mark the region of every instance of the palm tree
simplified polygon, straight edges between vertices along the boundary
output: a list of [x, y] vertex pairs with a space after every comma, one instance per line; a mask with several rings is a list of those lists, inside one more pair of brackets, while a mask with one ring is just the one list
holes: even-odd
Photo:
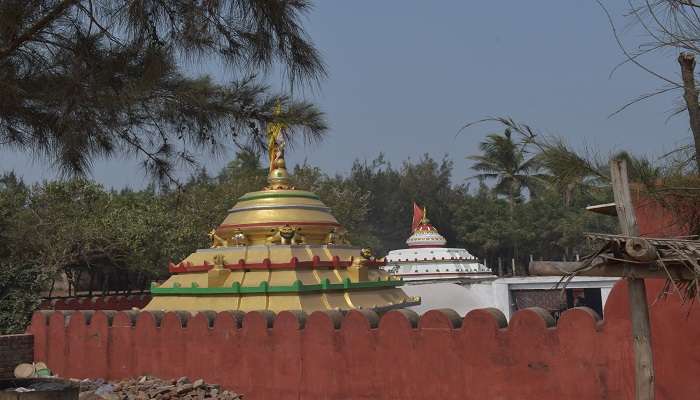
[[564, 207], [570, 207], [577, 196], [589, 195], [594, 191], [602, 187], [607, 179], [608, 167], [590, 157], [583, 156], [573, 150], [560, 138], [554, 138], [538, 144], [540, 151], [536, 157], [538, 164], [545, 170], [544, 179], [550, 188], [561, 194]]
[[[544, 136], [528, 125], [517, 122], [509, 117], [490, 117], [464, 125], [463, 129], [484, 122], [496, 122], [505, 127], [504, 135], [489, 135], [487, 140], [479, 145], [484, 155], [468, 157], [478, 162], [472, 168], [483, 172], [475, 177], [481, 179], [499, 179], [496, 189], [497, 193], [508, 194], [511, 186], [515, 188], [515, 200], [522, 188], [529, 188], [531, 195], [536, 194], [532, 189], [539, 190], [546, 188], [560, 193], [565, 206], [571, 206], [574, 199], [581, 196], [586, 197], [601, 191], [607, 191], [610, 178], [608, 160], [622, 158], [627, 160], [630, 179], [651, 188], [665, 174], [681, 171], [686, 167], [685, 159], [664, 169], [660, 168], [653, 162], [643, 157], [631, 155], [624, 151], [605, 157], [599, 157], [595, 154], [578, 152], [570, 147], [562, 138]], [[517, 171], [516, 167], [503, 161], [517, 159], [525, 168], [514, 175], [522, 175], [518, 179], [509, 177], [515, 172], [503, 173], [499, 171]], [[537, 155], [525, 161], [525, 146], [531, 146], [537, 149]], [[522, 137], [521, 143], [516, 144], [510, 139], [512, 130]], [[509, 181], [521, 181], [513, 185]]]
[[475, 161], [471, 168], [479, 173], [473, 177], [482, 180], [497, 180], [493, 191], [507, 197], [512, 217], [515, 203], [519, 201], [523, 190], [527, 189], [530, 196], [535, 196], [541, 176], [537, 174], [539, 167], [538, 160], [534, 157], [528, 158], [524, 143], [517, 143], [513, 141], [510, 129], [507, 128], [502, 135], [498, 134], [490, 134], [485, 141], [481, 142], [479, 146], [482, 154], [466, 157], [470, 160]]
[[[561, 138], [554, 138], [538, 144], [540, 151], [536, 157], [538, 163], [545, 172], [544, 179], [550, 187], [562, 195], [563, 203], [566, 207], [572, 206], [573, 198], [591, 196], [596, 192], [608, 191], [609, 179], [609, 167], [607, 162], [587, 154], [583, 155], [573, 150]], [[609, 159], [626, 159], [630, 180], [648, 187], [653, 187], [664, 173], [661, 168], [645, 157], [632, 155], [623, 151], [611, 155]]]

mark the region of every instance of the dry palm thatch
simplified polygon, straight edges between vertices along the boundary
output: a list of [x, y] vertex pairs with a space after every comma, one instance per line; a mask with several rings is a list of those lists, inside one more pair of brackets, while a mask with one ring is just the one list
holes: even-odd
[[621, 235], [586, 233], [587, 239], [601, 244], [598, 250], [581, 259], [581, 263], [573, 270], [561, 270], [563, 276], [557, 286], [564, 288], [575, 277], [595, 269], [599, 270], [608, 266], [624, 266], [623, 277], [644, 277], [644, 272], [659, 271], [666, 277], [666, 284], [659, 297], [664, 297], [671, 293], [676, 293], [685, 303], [692, 303], [700, 297], [700, 240], [695, 240], [676, 238], [661, 238], [637, 237]]

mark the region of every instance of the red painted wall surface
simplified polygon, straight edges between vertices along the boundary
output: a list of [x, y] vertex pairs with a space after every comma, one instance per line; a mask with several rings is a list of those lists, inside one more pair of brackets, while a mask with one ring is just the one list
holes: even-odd
[[676, 237], [690, 235], [690, 230], [687, 219], [693, 212], [677, 211], [675, 214], [665, 207], [655, 199], [648, 197], [641, 191], [635, 190], [632, 194], [635, 207], [635, 211], [640, 235], [650, 237]]
[[119, 311], [145, 307], [151, 299], [151, 294], [137, 294], [125, 296], [111, 296], [77, 297], [70, 297], [53, 299], [44, 301], [40, 304], [39, 309], [44, 310], [114, 310]]
[[[607, 303], [605, 321], [599, 321], [587, 308], [566, 311], [555, 328], [550, 317], [535, 309], [518, 311], [508, 325], [499, 311], [491, 309], [475, 310], [462, 319], [451, 311], [431, 311], [420, 317], [409, 311], [392, 311], [380, 319], [372, 312], [300, 314], [285, 311], [275, 316], [269, 313], [182, 313], [87, 311], [74, 312], [42, 311], [35, 314], [29, 331], [35, 335], [35, 360], [45, 360], [60, 376], [114, 379], [147, 374], [168, 378], [184, 376], [220, 383], [245, 395], [249, 399], [534, 399], [633, 399], [633, 370], [626, 288], [623, 282], [615, 287]], [[689, 309], [672, 296], [667, 299], [655, 301], [663, 281], [648, 281], [655, 363], [657, 399], [696, 399], [700, 394], [700, 315], [697, 308]]]

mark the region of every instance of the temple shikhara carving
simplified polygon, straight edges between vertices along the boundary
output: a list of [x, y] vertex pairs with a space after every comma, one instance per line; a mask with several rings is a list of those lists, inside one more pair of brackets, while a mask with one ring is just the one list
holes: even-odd
[[385, 260], [373, 258], [371, 250], [354, 247], [347, 240], [347, 233], [316, 194], [295, 188], [291, 185], [284, 158], [283, 123], [271, 123], [267, 129], [270, 166], [267, 188], [242, 195], [222, 223], [208, 234], [212, 242], [211, 248], [198, 250], [180, 262], [169, 266], [172, 276], [160, 285], [153, 285], [151, 289], [153, 299], [144, 310], [183, 310], [187, 311], [208, 310], [216, 311], [233, 310], [249, 311], [258, 310], [302, 310], [308, 312], [323, 310], [369, 309], [380, 311], [420, 304], [420, 298], [407, 296], [399, 287], [403, 284], [402, 279], [378, 268], [385, 265]]

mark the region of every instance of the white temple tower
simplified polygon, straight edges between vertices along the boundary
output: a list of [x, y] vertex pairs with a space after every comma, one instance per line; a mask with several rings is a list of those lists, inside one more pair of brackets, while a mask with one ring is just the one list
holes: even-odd
[[415, 283], [428, 281], [432, 282], [448, 280], [453, 281], [491, 279], [495, 278], [490, 269], [483, 265], [472, 255], [466, 249], [446, 247], [446, 240], [428, 220], [425, 208], [422, 210], [414, 204], [414, 214], [412, 234], [406, 241], [408, 248], [390, 251], [386, 257], [386, 270], [401, 277], [408, 283], [412, 281]]

